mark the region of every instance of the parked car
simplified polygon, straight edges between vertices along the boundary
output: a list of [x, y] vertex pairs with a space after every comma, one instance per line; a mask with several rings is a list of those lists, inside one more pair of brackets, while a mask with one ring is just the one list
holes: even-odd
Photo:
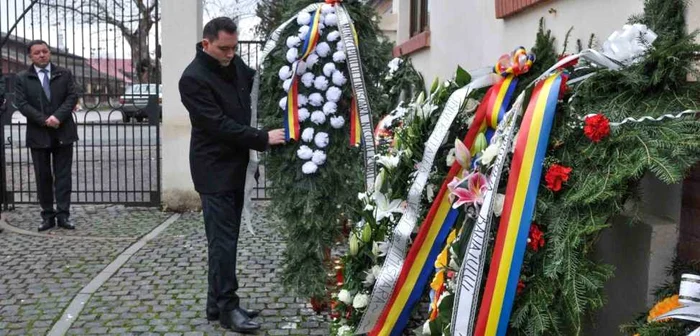
[[123, 113], [123, 122], [129, 122], [133, 116], [139, 123], [149, 116], [147, 115], [146, 108], [150, 96], [158, 96], [158, 107], [159, 117], [162, 118], [162, 84], [145, 83], [143, 84], [133, 84], [128, 86], [125, 90], [125, 94], [118, 99]]

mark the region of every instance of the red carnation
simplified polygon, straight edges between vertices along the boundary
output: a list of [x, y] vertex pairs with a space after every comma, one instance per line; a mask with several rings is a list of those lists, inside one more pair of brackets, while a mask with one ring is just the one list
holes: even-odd
[[572, 168], [563, 166], [558, 164], [553, 164], [546, 173], [545, 178], [547, 188], [555, 192], [561, 190], [562, 183], [568, 181], [570, 172], [572, 171]]
[[517, 286], [516, 293], [519, 295], [523, 292], [526, 286], [522, 280], [519, 280]]
[[610, 134], [610, 126], [608, 118], [601, 114], [597, 114], [595, 115], [586, 117], [585, 120], [584, 133], [588, 138], [597, 143]]
[[536, 223], [532, 223], [529, 233], [528, 242], [528, 247], [532, 249], [533, 251], [538, 252], [539, 248], [543, 247], [545, 243], [544, 234]]

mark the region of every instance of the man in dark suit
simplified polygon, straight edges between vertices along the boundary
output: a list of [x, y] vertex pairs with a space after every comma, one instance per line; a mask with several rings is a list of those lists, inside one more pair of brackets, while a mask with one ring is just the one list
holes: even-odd
[[239, 332], [253, 332], [261, 326], [252, 320], [259, 312], [241, 309], [237, 294], [236, 262], [237, 246], [243, 205], [245, 181], [250, 149], [264, 152], [270, 145], [284, 144], [284, 130], [278, 129], [267, 132], [251, 127], [251, 93], [254, 71], [235, 55], [238, 39], [236, 24], [229, 18], [222, 17], [214, 19], [205, 25], [203, 32], [203, 41], [196, 45], [196, 57], [185, 70], [179, 82], [179, 89], [182, 102], [188, 111], [192, 127], [190, 147], [190, 169], [195, 188], [201, 198], [208, 245], [208, 279], [209, 285], [206, 311], [208, 320], [219, 320], [222, 327]]
[[[73, 151], [73, 143], [78, 140], [77, 130], [71, 113], [78, 100], [78, 94], [72, 74], [69, 70], [51, 63], [51, 52], [45, 41], [36, 40], [29, 43], [28, 52], [33, 64], [26, 70], [17, 75], [14, 87], [14, 105], [27, 119], [26, 142], [31, 151], [41, 212], [42, 223], [37, 230], [43, 231], [53, 228], [57, 221], [59, 228], [74, 229], [74, 225], [70, 222], [71, 174]], [[55, 189], [56, 208], [54, 211], [54, 190]]]

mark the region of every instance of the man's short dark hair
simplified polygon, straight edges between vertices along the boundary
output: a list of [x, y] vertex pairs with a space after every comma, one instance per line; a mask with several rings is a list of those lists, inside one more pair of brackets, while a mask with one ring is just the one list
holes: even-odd
[[220, 17], [213, 19], [206, 24], [203, 29], [203, 38], [207, 39], [211, 41], [215, 41], [218, 37], [219, 32], [223, 31], [230, 34], [233, 34], [237, 32], [237, 26], [235, 22], [231, 18], [227, 17]]
[[41, 40], [33, 40], [31, 41], [30, 41], [27, 47], [27, 52], [30, 53], [33, 46], [38, 45], [42, 45], [42, 44], [47, 46], [47, 48], [49, 47], [47, 43], [45, 41]]

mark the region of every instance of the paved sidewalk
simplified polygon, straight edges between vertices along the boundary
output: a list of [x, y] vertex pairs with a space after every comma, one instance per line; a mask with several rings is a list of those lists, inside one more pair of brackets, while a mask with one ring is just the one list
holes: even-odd
[[[78, 292], [123, 251], [172, 215], [147, 208], [127, 208], [120, 206], [74, 206], [73, 216], [78, 228], [74, 231], [55, 229], [46, 234], [37, 234], [31, 219], [36, 217], [36, 207], [23, 207], [2, 215], [9, 225], [26, 231], [11, 232], [6, 230], [0, 236], [0, 335], [44, 335], [49, 331]], [[230, 335], [216, 323], [207, 323], [204, 314], [206, 295], [206, 242], [201, 213], [186, 213], [137, 252], [85, 302], [84, 308], [78, 316], [74, 316], [68, 335], [96, 334], [169, 335]], [[283, 244], [273, 229], [274, 222], [264, 215], [264, 203], [257, 203], [256, 236], [242, 228], [239, 246], [239, 291], [244, 307], [264, 310], [258, 319], [264, 326], [259, 335], [325, 335], [329, 332], [325, 318], [314, 313], [309, 304], [286, 293], [279, 284]]]

